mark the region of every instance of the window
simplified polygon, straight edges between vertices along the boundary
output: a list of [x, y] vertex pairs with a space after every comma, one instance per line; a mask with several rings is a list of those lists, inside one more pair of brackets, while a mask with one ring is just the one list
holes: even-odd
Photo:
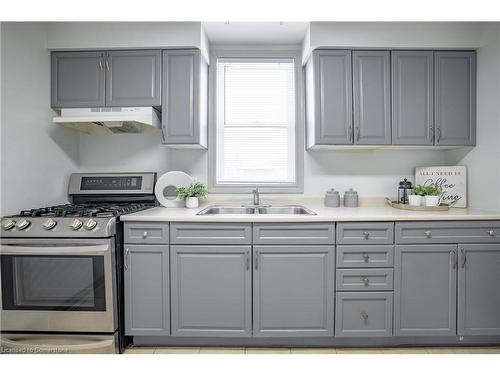
[[213, 163], [212, 190], [243, 190], [257, 186], [270, 191], [290, 191], [299, 187], [297, 169], [297, 133], [296, 57], [217, 57], [215, 66], [214, 121], [213, 128], [214, 134], [212, 138], [215, 142], [215, 157]]

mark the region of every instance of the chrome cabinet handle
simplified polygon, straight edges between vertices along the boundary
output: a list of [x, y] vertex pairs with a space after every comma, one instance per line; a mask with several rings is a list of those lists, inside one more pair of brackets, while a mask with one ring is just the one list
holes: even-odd
[[98, 62], [100, 70], [103, 70], [102, 56], [101, 58], [100, 56]]
[[109, 61], [107, 58], [105, 61], [106, 69], [109, 71], [110, 70]]
[[487, 233], [490, 237], [494, 237], [495, 235], [494, 230], [490, 229], [492, 230], [487, 231]]
[[362, 280], [364, 284], [364, 286], [369, 286], [369, 280], [366, 276], [362, 276]]
[[452, 266], [453, 269], [457, 268], [458, 258], [457, 252], [454, 250], [450, 253], [450, 257]]
[[358, 125], [356, 128], [356, 141], [359, 141], [360, 137], [360, 129]]
[[442, 135], [442, 132], [440, 128], [438, 126], [436, 129], [436, 143], [439, 143], [441, 139]]
[[349, 142], [353, 142], [353, 128], [351, 124], [348, 129], [348, 136], [349, 138], [348, 137]]
[[258, 268], [258, 251], [255, 251], [255, 270], [259, 269]]
[[129, 255], [130, 251], [129, 248], [126, 248], [125, 255], [125, 262], [124, 264], [125, 270], [128, 270], [129, 266]]
[[366, 312], [361, 312], [361, 316], [363, 320], [367, 321], [369, 316], [368, 315]]
[[368, 240], [369, 238], [369, 232], [365, 231], [363, 233], [364, 239]]
[[246, 270], [249, 270], [250, 266], [250, 260], [249, 251], [247, 251], [246, 254]]
[[461, 251], [461, 258], [462, 256], [461, 268], [465, 268], [466, 263], [467, 259], [465, 252], [462, 248]]
[[148, 234], [148, 232], [146, 231], [144, 231], [142, 236], [144, 239], [147, 238]]
[[363, 258], [365, 263], [368, 263], [369, 261], [369, 255], [365, 254], [362, 255]]
[[428, 237], [426, 238], [431, 238], [432, 234], [433, 233], [429, 230], [425, 230], [427, 231], [424, 231], [424, 234]]
[[432, 144], [434, 144], [435, 137], [434, 132], [434, 128], [431, 124], [431, 126], [429, 126], [429, 137], [431, 141]]

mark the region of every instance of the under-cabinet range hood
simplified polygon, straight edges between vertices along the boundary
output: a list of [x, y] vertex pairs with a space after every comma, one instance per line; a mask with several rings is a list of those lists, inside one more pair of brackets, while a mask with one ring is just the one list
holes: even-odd
[[54, 123], [58, 123], [65, 127], [80, 131], [89, 134], [106, 134], [129, 133], [160, 132], [160, 119], [158, 111], [152, 107], [104, 107], [102, 108], [65, 108], [60, 110], [60, 116], [53, 118]]

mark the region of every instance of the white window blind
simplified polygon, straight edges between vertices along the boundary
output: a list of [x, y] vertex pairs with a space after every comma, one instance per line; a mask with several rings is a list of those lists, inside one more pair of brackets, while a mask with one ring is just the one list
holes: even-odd
[[240, 185], [249, 184], [276, 185], [295, 184], [295, 87], [294, 60], [290, 58], [274, 59], [265, 58], [237, 59], [226, 58], [217, 60], [216, 129], [217, 144], [216, 157], [216, 184]]

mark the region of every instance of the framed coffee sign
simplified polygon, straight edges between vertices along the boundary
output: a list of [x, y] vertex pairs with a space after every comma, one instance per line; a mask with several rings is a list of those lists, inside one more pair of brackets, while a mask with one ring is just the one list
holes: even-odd
[[467, 172], [465, 166], [434, 166], [432, 167], [417, 167], [415, 170], [415, 182], [416, 184], [425, 186], [432, 185], [439, 187], [442, 191], [441, 196], [443, 204], [444, 203], [452, 204], [453, 207], [467, 207]]

